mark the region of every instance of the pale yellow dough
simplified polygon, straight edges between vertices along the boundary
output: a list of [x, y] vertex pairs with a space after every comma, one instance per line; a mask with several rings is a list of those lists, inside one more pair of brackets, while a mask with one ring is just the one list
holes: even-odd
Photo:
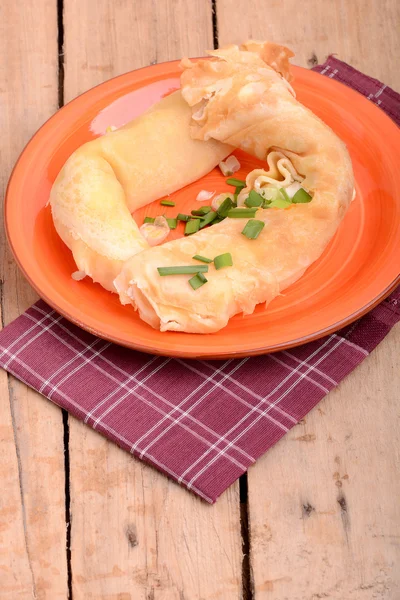
[[60, 172], [51, 190], [50, 202], [54, 224], [58, 233], [72, 252], [78, 269], [109, 290], [115, 292], [113, 281], [128, 258], [149, 247], [130, 213], [152, 201], [175, 191], [205, 175], [232, 151], [231, 147], [213, 140], [206, 142], [192, 139], [189, 132], [191, 110], [178, 91], [163, 99], [144, 114], [118, 130], [107, 134], [85, 144], [74, 152]]
[[[181, 79], [183, 97], [193, 109], [191, 132], [195, 139], [206, 141], [213, 139], [245, 150], [263, 160], [272, 151], [277, 150], [276, 156], [286, 156], [302, 181], [302, 186], [314, 197], [310, 203], [294, 205], [288, 209], [258, 209], [256, 218], [265, 222], [265, 227], [257, 240], [249, 240], [241, 234], [246, 219], [229, 219], [184, 239], [176, 240], [146, 251], [128, 260], [115, 282], [122, 303], [130, 303], [137, 308], [142, 319], [161, 331], [179, 331], [201, 333], [215, 332], [224, 327], [232, 316], [240, 312], [251, 313], [258, 303], [268, 303], [289, 285], [298, 279], [321, 254], [336, 231], [352, 199], [354, 184], [351, 161], [346, 147], [327, 125], [296, 100], [289, 82], [290, 72], [288, 60], [292, 53], [283, 47], [266, 43], [249, 42], [240, 48], [234, 46], [210, 52], [213, 58], [192, 63], [187, 60], [182, 63], [185, 69]], [[211, 258], [227, 252], [233, 256], [233, 266], [217, 271], [211, 264], [207, 275], [208, 283], [195, 291], [188, 285], [188, 275], [160, 277], [156, 267], [197, 264], [192, 258], [196, 253]], [[247, 179], [248, 192], [262, 173], [258, 172]], [[274, 164], [273, 169], [264, 175], [280, 180]]]

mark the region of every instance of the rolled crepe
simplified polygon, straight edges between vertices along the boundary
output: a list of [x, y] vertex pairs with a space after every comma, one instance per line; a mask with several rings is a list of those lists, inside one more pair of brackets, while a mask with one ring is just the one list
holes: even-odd
[[178, 91], [163, 99], [141, 116], [116, 131], [109, 133], [83, 145], [72, 154], [60, 172], [51, 190], [50, 201], [53, 219], [57, 232], [72, 252], [78, 269], [110, 291], [114, 291], [113, 281], [128, 258], [149, 247], [130, 213], [144, 205], [179, 189], [205, 175], [232, 151], [231, 147], [213, 140], [206, 142], [192, 139], [189, 132], [191, 110]]
[[[146, 322], [162, 331], [170, 330], [203, 333], [214, 332], [224, 327], [232, 316], [240, 312], [251, 313], [258, 303], [268, 303], [283, 290], [299, 278], [321, 254], [334, 234], [352, 198], [354, 185], [351, 161], [345, 145], [327, 125], [297, 101], [290, 85], [289, 50], [272, 44], [249, 42], [240, 47], [234, 46], [210, 52], [213, 58], [192, 63], [186, 59], [183, 64], [185, 70], [181, 79], [183, 97], [193, 109], [191, 129], [193, 137], [200, 140], [214, 139], [243, 149], [261, 159], [269, 158], [268, 170], [249, 173], [245, 194], [258, 185], [258, 189], [276, 180], [282, 186], [286, 175], [277, 165], [283, 159], [289, 172], [313, 198], [308, 204], [293, 204], [288, 209], [271, 208], [258, 210], [255, 218], [266, 223], [258, 239], [249, 240], [241, 233], [248, 219], [226, 219], [185, 239], [176, 240], [146, 251], [128, 261], [115, 283], [123, 303], [131, 303]], [[191, 289], [187, 275], [160, 277], [156, 267], [196, 264], [192, 257], [197, 254], [211, 258], [224, 253], [231, 253], [234, 265], [217, 271], [211, 264], [206, 275], [208, 282], [196, 290]]]

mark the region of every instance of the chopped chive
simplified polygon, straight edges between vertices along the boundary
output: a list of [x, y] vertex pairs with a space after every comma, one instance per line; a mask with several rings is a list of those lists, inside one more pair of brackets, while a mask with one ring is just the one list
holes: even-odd
[[154, 223], [155, 219], [155, 218], [150, 217], [146, 216], [144, 219], [144, 223]]
[[270, 204], [271, 204], [271, 200], [265, 199], [264, 200], [262, 206], [263, 209], [269, 208]]
[[281, 194], [279, 189], [275, 187], [267, 187], [263, 189], [261, 194], [264, 199], [264, 201], [269, 202], [276, 199], [282, 199], [282, 194]]
[[213, 220], [213, 224], [216, 224], [223, 221], [227, 217], [222, 217], [218, 216]]
[[226, 181], [227, 184], [230, 185], [238, 187], [243, 188], [246, 186], [246, 182], [243, 180], [242, 180], [235, 178], [228, 178]]
[[244, 235], [249, 239], [257, 239], [258, 236], [266, 224], [262, 221], [253, 219], [250, 219], [246, 224], [244, 228], [241, 233]]
[[258, 207], [262, 205], [264, 200], [262, 196], [254, 190], [251, 190], [248, 197], [245, 201], [245, 205], [248, 207]]
[[312, 198], [310, 194], [308, 194], [308, 192], [302, 188], [300, 188], [294, 195], [292, 199], [293, 204], [294, 203], [306, 203], [310, 202]]
[[242, 190], [243, 189], [245, 188], [238, 186], [235, 188], [234, 197], [236, 205], [237, 203], [237, 198], [239, 194]]
[[292, 204], [289, 200], [289, 202], [281, 198], [277, 198], [277, 199], [271, 201], [268, 207], [269, 208], [281, 208], [283, 209], [288, 207], [292, 205]]
[[232, 257], [230, 253], [224, 253], [214, 258], [214, 265], [216, 270], [218, 270], [228, 266], [232, 266], [233, 264]]
[[288, 202], [291, 202], [291, 199], [288, 195], [285, 189], [285, 188], [281, 187], [279, 191], [280, 191], [281, 195], [282, 195], [284, 200]]
[[166, 218], [166, 220], [171, 230], [176, 229], [177, 225], [177, 219], [175, 218]]
[[229, 210], [233, 207], [233, 202], [228, 196], [221, 204], [217, 210], [218, 215], [222, 217], [226, 217]]
[[200, 255], [196, 255], [192, 257], [193, 259], [206, 263], [212, 263], [213, 261], [214, 260]]
[[206, 277], [200, 272], [199, 272], [190, 279], [189, 278], [189, 283], [193, 289], [194, 291], [203, 285], [208, 281]]
[[190, 235], [195, 233], [199, 230], [200, 226], [200, 220], [196, 219], [190, 219], [186, 224], [184, 232], [184, 235]]
[[163, 267], [157, 268], [158, 272], [160, 276], [178, 275], [185, 274], [190, 274], [202, 272], [208, 272], [208, 265], [189, 265], [187, 266]]
[[200, 222], [200, 229], [201, 229], [213, 222], [217, 217], [217, 213], [213, 211], [211, 211], [205, 215]]
[[230, 210], [229, 211], [227, 215], [230, 218], [251, 218], [255, 216], [257, 208], [234, 208]]
[[183, 213], [178, 213], [177, 218], [177, 220], [185, 222], [189, 221], [191, 217], [190, 215], [182, 214]]
[[193, 215], [202, 217], [203, 216], [208, 213], [212, 210], [211, 206], [204, 206], [199, 209], [195, 210], [192, 210], [191, 213]]
[[175, 202], [168, 200], [164, 199], [166, 200], [161, 200], [160, 204], [164, 206], [175, 207]]

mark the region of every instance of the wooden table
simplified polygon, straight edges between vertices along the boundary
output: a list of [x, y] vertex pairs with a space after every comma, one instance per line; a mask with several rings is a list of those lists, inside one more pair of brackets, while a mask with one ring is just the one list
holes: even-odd
[[[35, 599], [174, 600], [307, 600], [326, 599], [349, 600], [400, 599], [400, 535], [399, 420], [400, 326], [396, 327], [365, 362], [250, 470], [247, 477], [230, 488], [214, 506], [208, 506], [113, 445], [4, 372], [0, 372], [0, 598], [4, 600]], [[400, 5], [397, 0], [214, 0], [25, 0], [21, 3], [5, 0], [0, 6], [0, 182], [3, 190], [16, 158], [34, 131], [63, 104], [87, 89], [121, 72], [187, 55], [198, 56], [207, 48], [252, 37], [284, 42], [297, 52], [295, 63], [311, 67], [331, 53], [399, 90]], [[37, 298], [16, 268], [3, 234], [1, 238], [2, 324], [10, 322]]]

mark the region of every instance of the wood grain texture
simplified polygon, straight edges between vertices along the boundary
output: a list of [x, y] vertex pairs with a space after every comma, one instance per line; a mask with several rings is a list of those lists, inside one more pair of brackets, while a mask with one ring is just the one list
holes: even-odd
[[[28, 599], [33, 598], [55, 600], [67, 598], [67, 587], [63, 434], [62, 416], [60, 410], [1, 370], [0, 380], [0, 597], [4, 600]], [[10, 2], [2, 3], [0, 10], [0, 129], [2, 133], [0, 141], [0, 193], [3, 198], [5, 187], [13, 165], [24, 145], [35, 131], [57, 108], [57, 19], [55, 2], [45, 0], [26, 0], [23, 5]], [[0, 270], [2, 325], [6, 324], [15, 318], [36, 300], [36, 296], [19, 272], [11, 256], [2, 230], [0, 236], [1, 249]]]
[[[396, 600], [400, 597], [399, 420], [398, 406], [400, 333], [398, 325], [367, 360], [249, 471], [250, 557], [254, 600]], [[76, 421], [70, 418], [70, 431], [73, 600], [233, 600], [241, 598], [241, 557], [238, 486], [232, 486], [212, 508]], [[67, 582], [62, 424], [60, 410], [1, 371], [0, 379], [0, 599], [68, 600]], [[114, 75], [155, 62], [202, 54], [214, 44], [210, 0], [98, 0], [65, 0], [65, 101]], [[301, 5], [293, 0], [216, 0], [219, 45], [251, 37], [284, 42], [296, 51], [295, 63], [306, 67], [323, 61], [329, 52], [400, 90], [400, 76], [398, 68], [400, 4], [395, 0], [305, 0]], [[0, 10], [0, 66], [0, 191], [4, 190], [12, 165], [32, 133], [57, 109], [57, 17], [55, 0], [25, 0], [23, 6], [5, 1]], [[10, 322], [37, 298], [20, 275], [10, 255], [2, 231], [0, 264], [2, 324]]]
[[[241, 595], [241, 548], [238, 485], [234, 485], [219, 501], [216, 507], [208, 506], [155, 471], [145, 466], [77, 421], [70, 419], [70, 434], [72, 587], [74, 600], [93, 599], [118, 600], [233, 600]], [[198, 55], [212, 44], [212, 23], [210, 3], [185, 0], [158, 2], [114, 2], [103, 0], [96, 3], [96, 13], [90, 0], [65, 0], [65, 77], [64, 96], [67, 101], [85, 90], [115, 75], [159, 61]]]
[[96, 4], [96, 10], [91, 0], [64, 0], [65, 52], [65, 77], [64, 94], [67, 101], [93, 86], [122, 73], [152, 64], [180, 58], [185, 55], [196, 56], [204, 54], [205, 48], [212, 47], [212, 23], [210, 3], [187, 0], [165, 0], [161, 2], [154, 0], [125, 1], [99, 0]]
[[400, 328], [399, 324], [368, 358], [258, 462], [249, 472], [249, 499], [251, 559], [255, 600], [315, 600], [321, 598], [333, 600], [394, 600], [400, 597], [400, 483], [399, 479], [400, 447], [399, 375], [400, 371]]
[[267, 40], [285, 44], [296, 53], [293, 63], [307, 68], [323, 62], [329, 54], [336, 54], [339, 59], [399, 90], [400, 86], [400, 70], [394, 67], [394, 63], [400, 55], [400, 2], [395, 0], [304, 0], [300, 3], [295, 0], [217, 0], [217, 16], [219, 44], [238, 43], [248, 38]]
[[72, 553], [73, 599], [84, 600], [91, 598], [113, 600], [184, 600], [239, 599], [241, 584], [241, 546], [239, 526], [239, 508], [238, 485], [232, 486], [214, 506], [210, 506], [168, 480], [152, 468], [141, 463], [79, 422], [71, 422], [70, 451], [71, 465]]
[[[398, 390], [400, 379], [400, 329], [398, 325], [372, 355], [296, 427], [249, 471], [250, 562], [254, 600], [315, 600], [321, 598], [336, 600], [393, 600], [400, 597], [400, 546], [399, 423]], [[246, 38], [267, 39], [286, 44], [296, 52], [294, 63], [306, 67], [323, 62], [329, 53], [400, 90], [400, 77], [396, 58], [400, 53], [400, 37], [394, 23], [400, 23], [400, 4], [394, 0], [355, 0], [351, 2], [307, 0], [300, 5], [293, 0], [273, 1], [217, 0], [218, 44], [237, 43]]]

